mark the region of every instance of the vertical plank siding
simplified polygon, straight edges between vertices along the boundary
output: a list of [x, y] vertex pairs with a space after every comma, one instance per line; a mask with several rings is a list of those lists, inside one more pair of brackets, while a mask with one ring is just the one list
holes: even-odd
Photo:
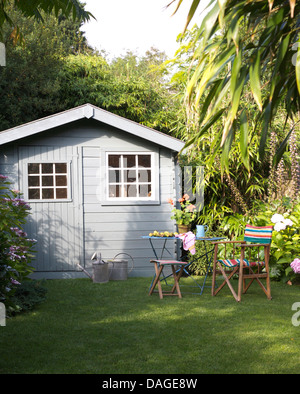
[[[34, 263], [37, 272], [43, 277], [74, 277], [78, 272], [77, 264], [79, 263], [87, 268], [91, 267], [91, 257], [94, 252], [101, 252], [103, 259], [111, 258], [120, 253], [129, 254], [134, 260], [134, 269], [130, 274], [134, 276], [149, 276], [153, 274], [153, 268], [148, 261], [154, 256], [149, 241], [141, 239], [141, 235], [146, 235], [154, 230], [163, 231], [175, 231], [174, 223], [170, 220], [171, 212], [167, 199], [175, 196], [175, 172], [173, 155], [170, 150], [144, 140], [98, 122], [85, 120], [44, 132], [39, 135], [21, 140], [18, 145], [13, 143], [0, 148], [0, 172], [9, 177], [24, 194], [27, 188], [26, 167], [28, 162], [59, 161], [66, 161], [70, 163], [70, 177], [71, 197], [68, 201], [40, 202], [31, 202], [32, 212], [25, 229], [31, 237], [37, 239], [36, 256]], [[139, 152], [157, 152], [159, 164], [159, 201], [155, 204], [146, 204], [111, 205], [103, 202], [104, 182], [106, 174], [104, 166], [106, 153], [110, 151]], [[170, 243], [172, 253], [175, 253], [175, 243]]]

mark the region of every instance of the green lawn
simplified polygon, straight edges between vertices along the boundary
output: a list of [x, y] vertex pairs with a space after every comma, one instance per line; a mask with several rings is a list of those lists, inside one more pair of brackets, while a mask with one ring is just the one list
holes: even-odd
[[[292, 326], [292, 304], [300, 301], [300, 287], [272, 283], [272, 301], [268, 300], [258, 286], [253, 285], [238, 305], [226, 288], [217, 297], [211, 297], [209, 289], [205, 289], [203, 296], [183, 292], [183, 298], [169, 297], [160, 300], [157, 293], [148, 297], [149, 278], [131, 278], [126, 281], [113, 281], [103, 284], [96, 284], [88, 279], [66, 280], [50, 280], [45, 283], [48, 289], [46, 302], [38, 306], [31, 312], [21, 314], [7, 321], [6, 327], [0, 327], [0, 373], [40, 374], [45, 373], [75, 374], [79, 373], [114, 374], [120, 373], [133, 374], [162, 374], [268, 373], [273, 374], [300, 373], [300, 327]], [[187, 283], [188, 279], [183, 278], [181, 284]]]

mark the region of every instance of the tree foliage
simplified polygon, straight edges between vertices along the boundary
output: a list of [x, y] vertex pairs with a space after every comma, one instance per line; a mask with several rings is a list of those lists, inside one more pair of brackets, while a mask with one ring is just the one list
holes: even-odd
[[55, 15], [48, 15], [43, 23], [33, 22], [24, 17], [18, 10], [10, 10], [11, 14], [22, 30], [23, 34], [23, 42], [14, 45], [10, 36], [10, 29], [8, 25], [4, 28], [4, 36], [6, 47], [7, 62], [6, 67], [0, 67], [0, 130], [6, 129], [80, 105], [90, 103], [137, 122], [164, 132], [169, 133], [176, 119], [176, 100], [173, 100], [165, 69], [159, 66], [166, 60], [166, 55], [152, 47], [140, 58], [130, 51], [125, 56], [116, 58], [109, 62], [102, 53], [94, 52], [88, 45], [84, 35], [80, 30], [81, 22], [73, 21], [71, 17], [57, 19]]
[[[209, 130], [211, 126], [222, 119], [222, 125], [212, 144], [217, 151], [222, 146], [224, 160], [228, 158], [234, 140], [238, 134], [243, 164], [249, 169], [249, 147], [252, 143], [251, 137], [248, 133], [249, 125], [253, 120], [252, 114], [243, 103], [243, 95], [247, 87], [256, 106], [255, 131], [259, 136], [259, 155], [263, 158], [272, 122], [278, 111], [284, 108], [287, 117], [294, 118], [299, 110], [300, 68], [299, 32], [300, 26], [300, 5], [294, 1], [264, 0], [249, 1], [245, 0], [210, 0], [206, 12], [194, 42], [195, 48], [193, 55], [194, 72], [187, 84], [187, 99], [197, 107], [201, 101], [198, 133], [189, 143], [193, 142]], [[186, 28], [195, 14], [201, 0], [194, 0], [188, 14]], [[288, 140], [289, 134], [275, 154], [274, 164], [278, 163]], [[170, 4], [177, 3], [177, 11], [184, 0], [173, 0]], [[228, 171], [225, 160], [221, 166]]]
[[7, 24], [3, 30], [3, 36], [6, 47], [6, 67], [0, 67], [0, 130], [15, 126], [52, 114], [61, 110], [61, 106], [58, 100], [59, 96], [60, 82], [58, 77], [63, 64], [63, 58], [68, 55], [84, 51], [90, 51], [86, 44], [86, 40], [80, 30], [80, 22], [74, 21], [70, 18], [63, 18], [59, 20], [53, 15], [48, 15], [44, 23], [34, 22], [25, 17], [17, 10], [10, 10], [10, 13], [23, 32], [23, 42], [15, 44], [10, 36], [10, 28]]
[[79, 0], [14, 0], [0, 0], [0, 41], [3, 37], [3, 29], [6, 22], [12, 29], [11, 35], [13, 38], [15, 43], [22, 39], [22, 30], [19, 24], [15, 19], [13, 14], [12, 9], [20, 11], [25, 18], [34, 18], [35, 20], [43, 22], [46, 15], [54, 14], [56, 18], [67, 17], [72, 16], [74, 21], [76, 20], [81, 21], [86, 21], [93, 17], [91, 13], [85, 10], [84, 7]]

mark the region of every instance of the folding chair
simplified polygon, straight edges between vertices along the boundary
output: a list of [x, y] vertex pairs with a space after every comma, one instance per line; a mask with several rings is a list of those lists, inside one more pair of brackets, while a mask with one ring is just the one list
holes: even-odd
[[[271, 298], [270, 282], [269, 271], [269, 262], [270, 248], [273, 226], [267, 226], [259, 227], [250, 225], [246, 225], [244, 236], [244, 241], [226, 241], [214, 242], [214, 256], [213, 267], [212, 290], [213, 297], [227, 284], [236, 301], [240, 302], [242, 293], [245, 294], [253, 282], [257, 281], [269, 300]], [[225, 244], [225, 255], [223, 259], [218, 259], [218, 244]], [[238, 295], [234, 289], [230, 281], [234, 275], [238, 275]], [[216, 274], [223, 274], [224, 282], [216, 289]], [[232, 256], [227, 259], [226, 252], [226, 248], [227, 244], [232, 244]], [[252, 255], [253, 248], [257, 248], [257, 257], [253, 260]], [[240, 247], [240, 257], [236, 258], [236, 252]], [[262, 284], [261, 279], [266, 279], [266, 287]], [[249, 279], [248, 285], [245, 281]], [[246, 257], [246, 250], [249, 252]]]
[[[183, 272], [184, 266], [188, 264], [187, 262], [183, 262], [175, 260], [150, 260], [150, 262], [154, 263], [155, 267], [155, 271], [156, 275], [150, 288], [149, 295], [153, 293], [157, 284], [160, 299], [162, 299], [164, 295], [175, 295], [182, 299], [182, 297], [179, 285], [179, 281], [181, 276]], [[174, 284], [170, 292], [163, 291], [162, 289], [160, 277], [163, 273], [164, 266], [171, 266], [174, 280]], [[174, 292], [176, 288], [177, 293]], [[178, 266], [181, 268], [178, 270]]]

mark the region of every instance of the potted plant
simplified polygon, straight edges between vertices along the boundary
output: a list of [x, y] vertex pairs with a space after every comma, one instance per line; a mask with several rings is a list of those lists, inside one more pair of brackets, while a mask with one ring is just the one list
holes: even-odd
[[195, 205], [191, 204], [189, 199], [189, 195], [188, 194], [184, 194], [178, 201], [180, 208], [176, 208], [174, 201], [171, 198], [167, 200], [173, 208], [172, 210], [173, 214], [174, 215], [170, 218], [175, 220], [176, 221], [178, 228], [178, 232], [180, 233], [184, 233], [189, 231], [192, 223], [194, 220], [196, 216]]

